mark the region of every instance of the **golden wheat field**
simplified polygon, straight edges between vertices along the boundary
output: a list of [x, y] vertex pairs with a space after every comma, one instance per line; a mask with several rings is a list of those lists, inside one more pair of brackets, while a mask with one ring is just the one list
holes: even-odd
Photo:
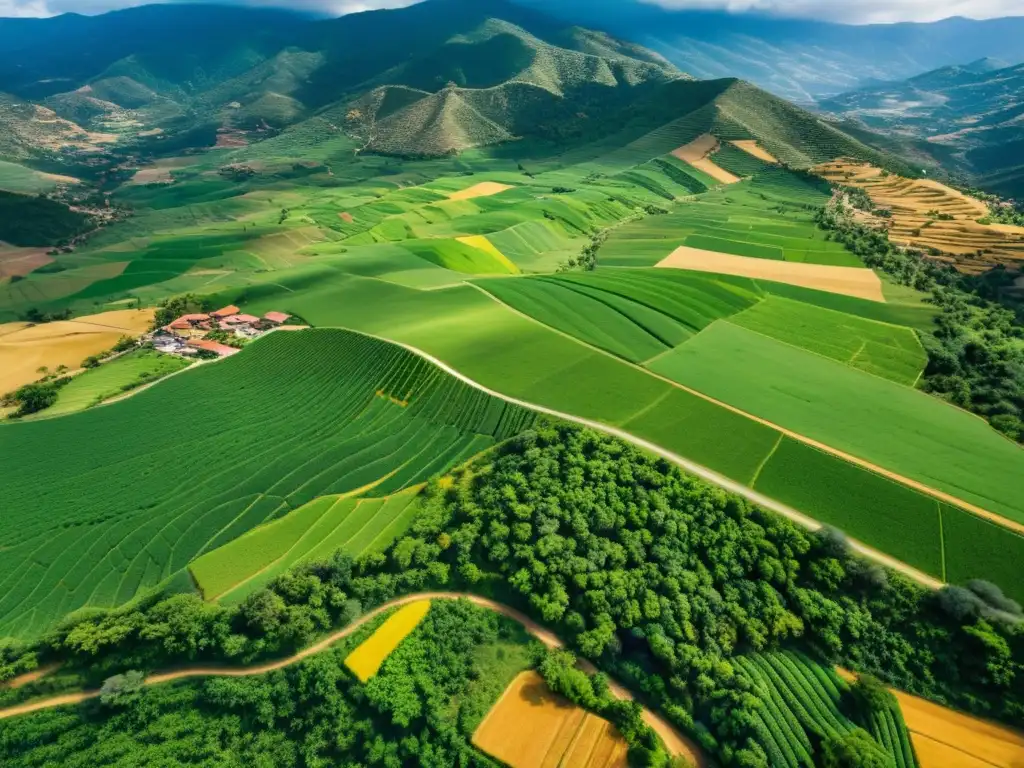
[[562, 768], [622, 768], [626, 766], [627, 744], [608, 722], [572, 704], [563, 698], [552, 693], [536, 671], [526, 671], [517, 676], [474, 733], [472, 742], [480, 749], [514, 768], [546, 768], [553, 765]]
[[430, 600], [422, 600], [405, 605], [393, 614], [366, 640], [357, 647], [345, 660], [346, 665], [360, 681], [365, 683], [377, 673], [386, 659], [397, 647], [418, 625], [426, 616], [430, 607]]
[[146, 331], [153, 319], [154, 311], [150, 310], [118, 310], [69, 320], [42, 324], [12, 323], [0, 325], [0, 393], [5, 393], [40, 378], [39, 370], [44, 367], [51, 372], [62, 365], [72, 370], [78, 369], [85, 358], [108, 350], [123, 336], [136, 336]]

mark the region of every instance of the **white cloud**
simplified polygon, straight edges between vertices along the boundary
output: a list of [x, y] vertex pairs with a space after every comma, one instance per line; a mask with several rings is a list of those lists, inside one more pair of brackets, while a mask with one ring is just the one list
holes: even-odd
[[707, 9], [729, 10], [734, 12], [755, 11], [799, 18], [812, 18], [854, 23], [883, 23], [903, 21], [933, 21], [953, 16], [963, 16], [979, 19], [1018, 15], [1024, 15], [1024, 0], [641, 0], [670, 8]]
[[7, 17], [41, 17], [50, 16], [54, 14], [48, 7], [46, 0], [0, 0], [0, 18]]
[[[931, 21], [957, 15], [980, 19], [1024, 14], [1024, 0], [639, 0], [671, 8], [714, 9], [742, 12], [751, 10], [790, 17], [823, 19], [853, 23], [912, 21]], [[0, 16], [46, 16], [65, 12], [96, 13], [153, 2], [186, 2], [190, 0], [0, 0]], [[419, 0], [218, 0], [222, 2], [260, 7], [282, 7], [331, 13], [337, 15], [379, 8], [405, 7]], [[560, 0], [548, 0], [555, 6]]]

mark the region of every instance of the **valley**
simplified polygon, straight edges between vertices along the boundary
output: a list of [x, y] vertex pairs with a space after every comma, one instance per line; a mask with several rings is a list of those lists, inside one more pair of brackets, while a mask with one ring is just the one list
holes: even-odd
[[[939, 768], [948, 760], [981, 760], [959, 724], [943, 751], [927, 718], [982, 718], [1007, 768], [1020, 750], [1024, 528], [1024, 333], [1018, 304], [1024, 229], [997, 216], [1003, 199], [953, 180], [966, 166], [950, 163], [936, 176], [885, 136], [813, 113], [733, 76], [705, 81], [675, 67], [672, 56], [549, 16], [525, 2], [430, 0], [404, 9], [322, 18], [259, 9], [157, 6], [31, 23], [0, 19], [0, 93], [0, 204], [20, 213], [0, 225], [0, 690], [0, 762], [10, 766], [187, 764], [202, 749], [208, 764], [341, 765], [681, 766]], [[69, 47], [21, 67], [14, 29], [27, 40], [46, 32]], [[174, 50], [153, 30], [201, 29]]]

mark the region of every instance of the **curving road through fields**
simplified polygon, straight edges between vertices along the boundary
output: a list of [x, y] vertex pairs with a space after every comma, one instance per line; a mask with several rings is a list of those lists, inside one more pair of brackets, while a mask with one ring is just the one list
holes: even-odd
[[[386, 611], [396, 607], [423, 600], [452, 600], [465, 599], [477, 606], [494, 611], [519, 623], [534, 637], [550, 648], [564, 648], [564, 642], [554, 634], [515, 608], [490, 599], [467, 593], [451, 592], [424, 592], [405, 596], [388, 602], [365, 614], [342, 629], [289, 657], [272, 662], [246, 667], [206, 666], [189, 667], [153, 674], [145, 678], [144, 684], [148, 686], [195, 678], [214, 677], [244, 677], [261, 675], [290, 666], [326, 650], [335, 643], [349, 636]], [[709, 765], [705, 756], [697, 745], [656, 713], [644, 706], [643, 719], [660, 737], [671, 754], [683, 756], [698, 768]], [[27, 703], [0, 710], [0, 720], [62, 706], [77, 704], [98, 697], [101, 692], [93, 690], [61, 695]], [[621, 685], [611, 682], [609, 687], [613, 695], [622, 700], [633, 700], [633, 694]], [[590, 662], [581, 659], [580, 666], [589, 673], [598, 671]], [[23, 682], [39, 678], [34, 673], [21, 678]]]

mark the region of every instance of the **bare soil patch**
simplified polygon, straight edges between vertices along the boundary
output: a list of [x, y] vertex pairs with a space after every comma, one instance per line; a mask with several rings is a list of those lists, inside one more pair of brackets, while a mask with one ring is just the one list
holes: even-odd
[[483, 182], [453, 193], [448, 196], [450, 200], [466, 200], [480, 197], [491, 196], [512, 188], [511, 186], [495, 182]]
[[779, 161], [765, 149], [759, 146], [756, 140], [734, 140], [729, 142], [739, 149], [746, 152], [754, 157], [769, 163], [778, 164]]
[[21, 248], [0, 244], [0, 279], [16, 276], [22, 277], [27, 275], [36, 269], [52, 262], [53, 258], [47, 254], [48, 248]]
[[539, 768], [556, 765], [568, 768], [618, 768], [626, 766], [627, 744], [610, 723], [589, 713], [552, 693], [536, 671], [526, 671], [517, 676], [474, 733], [472, 741], [477, 747], [514, 768]]
[[347, 223], [353, 223], [354, 219], [351, 213], [347, 212], [339, 212], [337, 216]]
[[909, 179], [891, 174], [885, 174], [878, 168], [852, 160], [841, 159], [815, 167], [814, 171], [830, 181], [864, 189], [876, 207], [889, 209], [893, 216], [884, 222], [888, 227], [890, 239], [899, 244], [928, 251], [935, 260], [952, 264], [959, 270], [968, 274], [978, 274], [1000, 264], [1019, 266], [1024, 263], [1024, 228], [998, 224], [981, 224], [977, 221], [988, 216], [989, 211], [984, 203], [936, 181], [928, 179]]
[[677, 158], [689, 164], [720, 182], [726, 184], [731, 184], [739, 182], [740, 178], [714, 164], [709, 158], [720, 148], [720, 143], [717, 137], [710, 134], [704, 134], [693, 141], [675, 150], [671, 154]]
[[661, 268], [671, 268], [748, 277], [768, 280], [867, 299], [885, 303], [881, 281], [872, 270], [864, 268], [818, 265], [730, 255], [685, 246], [681, 246], [655, 266]]

